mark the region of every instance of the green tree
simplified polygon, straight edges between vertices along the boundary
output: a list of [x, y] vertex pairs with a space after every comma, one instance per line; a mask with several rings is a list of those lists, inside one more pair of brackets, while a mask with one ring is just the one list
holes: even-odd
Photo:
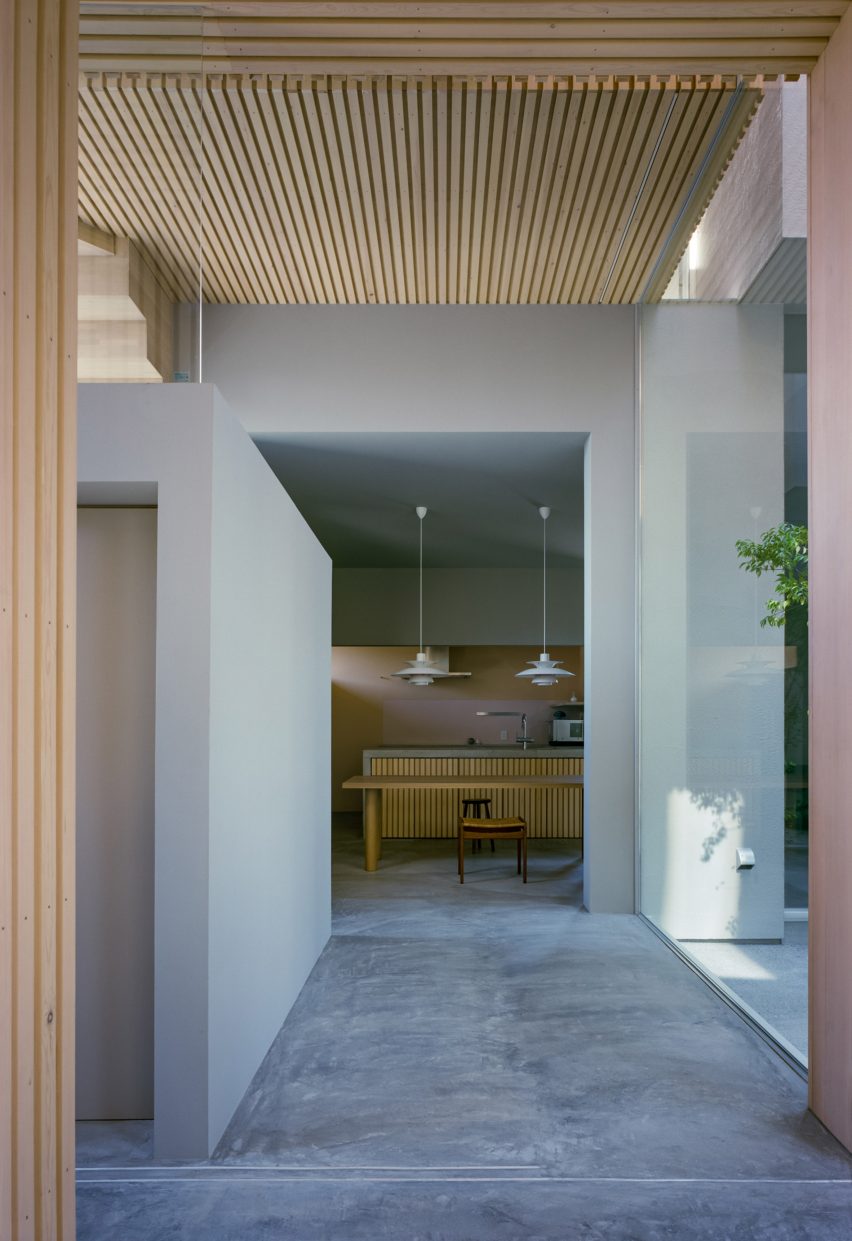
[[784, 522], [764, 533], [759, 540], [736, 540], [736, 546], [742, 568], [760, 577], [767, 573], [775, 573], [775, 596], [766, 601], [766, 614], [761, 620], [761, 626], [783, 627], [790, 618], [789, 609], [807, 609], [808, 595], [807, 571], [808, 559], [808, 532], [806, 527]]

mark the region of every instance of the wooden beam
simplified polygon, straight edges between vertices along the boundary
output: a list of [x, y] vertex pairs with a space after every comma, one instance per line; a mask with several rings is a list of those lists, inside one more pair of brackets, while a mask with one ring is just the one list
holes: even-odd
[[74, 735], [76, 484], [77, 13], [74, 0], [2, 0], [0, 7], [0, 311], [0, 759], [0, 1007], [0, 1236], [22, 1241], [46, 1238], [68, 1241], [74, 1237]]
[[129, 0], [98, 0], [84, 5], [81, 54], [87, 69], [191, 69], [203, 61], [213, 73], [366, 73], [408, 76], [536, 73], [604, 74], [608, 72], [778, 74], [807, 72], [816, 62], [846, 8], [846, 2], [785, 3], [769, 0], [738, 3], [734, 0], [671, 0], [667, 3], [645, 3], [641, 0], [613, 0], [605, 6], [592, 0], [461, 0], [373, 0], [365, 3], [214, 0], [204, 6], [204, 17], [189, 16], [176, 5], [159, 5], [154, 13], [133, 12]]
[[852, 871], [852, 833], [849, 828], [852, 776], [848, 755], [852, 737], [852, 666], [847, 656], [852, 605], [852, 564], [846, 551], [852, 520], [852, 421], [849, 395], [852, 388], [852, 227], [852, 132], [847, 121], [852, 107], [852, 13], [844, 19], [813, 74], [809, 104], [808, 362], [810, 599], [809, 635], [810, 703], [809, 952], [809, 1088], [811, 1109], [847, 1148], [852, 1149]]

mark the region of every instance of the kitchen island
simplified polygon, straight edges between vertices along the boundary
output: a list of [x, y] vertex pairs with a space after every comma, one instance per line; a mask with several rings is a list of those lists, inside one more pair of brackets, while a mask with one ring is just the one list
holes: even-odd
[[[386, 788], [381, 800], [381, 834], [383, 838], [450, 838], [456, 836], [462, 797], [490, 797], [492, 817], [522, 816], [527, 821], [530, 838], [562, 838], [583, 840], [583, 781], [562, 786], [547, 784], [498, 788], [487, 783], [490, 777], [583, 777], [583, 747], [503, 744], [487, 745], [381, 747], [363, 751], [362, 775], [382, 777], [445, 777], [463, 781], [463, 787]], [[477, 786], [477, 775], [484, 781]]]

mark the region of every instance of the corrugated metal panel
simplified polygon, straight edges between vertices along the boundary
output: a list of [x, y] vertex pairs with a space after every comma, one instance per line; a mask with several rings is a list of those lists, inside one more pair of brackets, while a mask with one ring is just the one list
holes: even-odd
[[791, 304], [806, 302], [807, 290], [807, 238], [783, 238], [755, 278], [741, 300], [748, 303]]

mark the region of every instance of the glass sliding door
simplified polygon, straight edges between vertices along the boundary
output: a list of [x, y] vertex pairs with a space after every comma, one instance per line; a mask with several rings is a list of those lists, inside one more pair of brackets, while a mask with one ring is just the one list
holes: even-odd
[[[641, 309], [642, 401], [640, 856], [640, 910], [803, 1059], [806, 1054], [806, 921], [785, 915], [793, 885], [800, 902], [807, 882], [784, 867], [804, 833], [803, 790], [789, 786], [806, 784], [806, 623], [794, 605], [778, 626], [776, 580], [766, 552], [790, 542], [790, 520], [801, 516], [804, 444], [799, 440], [801, 383], [789, 379], [790, 334], [783, 305], [670, 303]], [[798, 625], [796, 641], [784, 635]]]

